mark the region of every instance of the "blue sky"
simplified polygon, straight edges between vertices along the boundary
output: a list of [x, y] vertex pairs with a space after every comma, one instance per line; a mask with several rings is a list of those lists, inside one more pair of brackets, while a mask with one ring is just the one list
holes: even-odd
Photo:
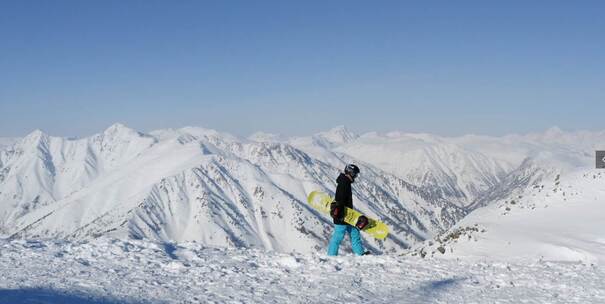
[[141, 131], [191, 125], [212, 128], [245, 136], [259, 130], [288, 135], [309, 134], [343, 124], [355, 132], [396, 130], [453, 135], [471, 133], [496, 135], [543, 130], [555, 125], [567, 130], [604, 130], [602, 106], [605, 102], [605, 1], [131, 1], [25, 1], [0, 1], [0, 136], [22, 136], [38, 128], [55, 135], [82, 136], [95, 133], [118, 121]]

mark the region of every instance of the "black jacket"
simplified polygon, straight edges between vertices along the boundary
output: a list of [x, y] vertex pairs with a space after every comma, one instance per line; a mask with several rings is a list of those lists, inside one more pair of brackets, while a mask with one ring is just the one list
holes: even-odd
[[[337, 179], [337, 185], [335, 197], [335, 202], [340, 205], [353, 209], [351, 184], [352, 184], [351, 179], [347, 176], [341, 172]], [[347, 225], [344, 221], [334, 219], [334, 224]]]

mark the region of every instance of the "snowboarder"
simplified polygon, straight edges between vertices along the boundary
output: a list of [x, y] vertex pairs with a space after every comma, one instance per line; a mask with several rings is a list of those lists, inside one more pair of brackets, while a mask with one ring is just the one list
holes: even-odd
[[333, 234], [329, 243], [328, 252], [329, 257], [338, 255], [338, 251], [340, 244], [344, 238], [345, 234], [349, 234], [353, 252], [357, 255], [369, 254], [364, 250], [360, 234], [360, 230], [356, 227], [349, 225], [343, 221], [345, 214], [345, 207], [353, 208], [352, 199], [352, 194], [351, 185], [360, 172], [359, 168], [353, 164], [348, 164], [345, 168], [344, 172], [339, 175], [337, 179], [337, 185], [335, 197], [335, 201], [331, 204], [330, 213], [334, 223], [334, 229]]

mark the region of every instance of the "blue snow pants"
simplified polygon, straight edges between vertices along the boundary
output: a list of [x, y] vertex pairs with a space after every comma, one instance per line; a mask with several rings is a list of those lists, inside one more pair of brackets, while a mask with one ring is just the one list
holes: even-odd
[[333, 234], [330, 240], [328, 250], [328, 256], [337, 256], [340, 244], [343, 240], [345, 238], [345, 234], [349, 234], [351, 242], [353, 252], [357, 255], [363, 255], [364, 251], [361, 238], [359, 229], [355, 227], [348, 225], [343, 225], [335, 224]]

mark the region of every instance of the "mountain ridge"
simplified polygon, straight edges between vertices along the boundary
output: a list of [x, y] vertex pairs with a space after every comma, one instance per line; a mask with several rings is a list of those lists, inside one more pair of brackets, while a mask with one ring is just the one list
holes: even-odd
[[[392, 236], [385, 242], [369, 239], [367, 245], [377, 252], [398, 252], [446, 231], [473, 209], [489, 205], [491, 192], [509, 196], [517, 187], [528, 187], [532, 182], [522, 183], [524, 176], [535, 176], [533, 182], [541, 179], [542, 162], [523, 169], [493, 155], [489, 147], [495, 139], [490, 138], [486, 144], [478, 143], [476, 138], [443, 138], [428, 134], [412, 135], [401, 133], [355, 135], [342, 126], [308, 137], [285, 139], [269, 136], [267, 140], [244, 139], [214, 130], [195, 127], [158, 130], [144, 134], [118, 123], [95, 135], [78, 139], [54, 137], [37, 130], [7, 147], [0, 148], [0, 235], [13, 238], [32, 237], [86, 238], [107, 235], [168, 241], [198, 241], [218, 246], [256, 247], [280, 251], [310, 251], [323, 249], [329, 237], [330, 219], [315, 212], [306, 206], [306, 194], [315, 189], [333, 193], [335, 178], [346, 163], [355, 162], [362, 167], [362, 175], [354, 187], [355, 206], [364, 212], [382, 219], [392, 227]], [[571, 151], [574, 156], [563, 160], [576, 167], [583, 154], [561, 146], [559, 151]], [[408, 162], [413, 166], [393, 171], [398, 162]], [[392, 151], [403, 154], [403, 158], [385, 158]], [[537, 151], [542, 148], [536, 144], [532, 149]], [[376, 145], [386, 150], [376, 152]]]

